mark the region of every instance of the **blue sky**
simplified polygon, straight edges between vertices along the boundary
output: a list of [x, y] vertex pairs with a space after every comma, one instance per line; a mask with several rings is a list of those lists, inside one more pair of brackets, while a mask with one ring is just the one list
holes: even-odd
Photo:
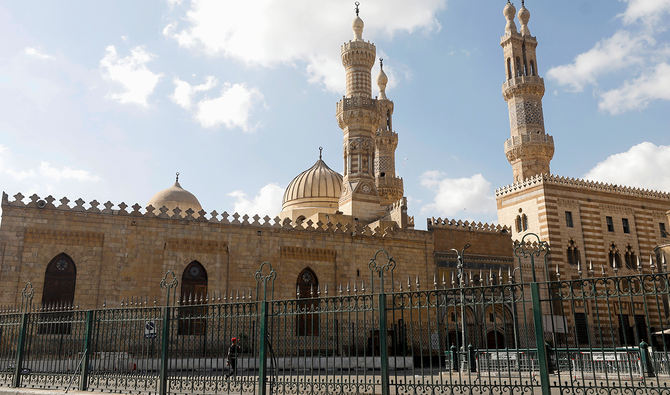
[[[0, 1], [0, 188], [7, 192], [90, 200], [145, 204], [158, 191], [171, 185], [178, 170], [182, 186], [195, 194], [207, 211], [276, 214], [280, 211], [283, 187], [318, 159], [318, 146], [324, 146], [324, 159], [333, 170], [342, 171], [342, 133], [335, 120], [335, 104], [343, 95], [345, 76], [339, 58], [341, 44], [352, 38], [353, 2], [336, 0], [252, 1], [186, 1], [98, 2], [53, 1]], [[425, 218], [436, 216], [496, 223], [495, 189], [512, 182], [512, 169], [505, 159], [503, 144], [510, 134], [507, 107], [500, 92], [505, 76], [500, 37], [504, 33], [503, 0], [474, 2], [460, 0], [361, 0], [360, 15], [365, 22], [364, 39], [374, 41], [390, 80], [386, 95], [395, 102], [394, 127], [400, 138], [395, 161], [418, 228], [425, 228]], [[526, 1], [531, 16], [529, 28], [538, 41], [538, 71], [545, 80], [544, 114], [546, 132], [554, 137], [556, 152], [551, 165], [552, 173], [670, 192], [670, 0], [569, 0], [557, 2]]]

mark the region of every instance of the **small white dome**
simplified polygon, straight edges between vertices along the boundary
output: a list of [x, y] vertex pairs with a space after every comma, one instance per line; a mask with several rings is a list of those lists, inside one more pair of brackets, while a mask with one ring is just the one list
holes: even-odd
[[[172, 215], [172, 210], [178, 207], [181, 211], [183, 213], [190, 208], [196, 213], [202, 210], [202, 208], [197, 198], [190, 192], [182, 188], [177, 180], [172, 186], [157, 193], [153, 196], [147, 204], [153, 206], [155, 209], [154, 213], [158, 214], [161, 207], [164, 206], [168, 209], [167, 215]], [[197, 213], [192, 215], [197, 216]]]
[[330, 169], [323, 160], [319, 159], [311, 168], [303, 172], [293, 179], [287, 187], [283, 197], [282, 208], [284, 210], [291, 206], [300, 206], [307, 204], [312, 207], [322, 207], [327, 208], [335, 206], [336, 208], [341, 194], [343, 179], [342, 175]]

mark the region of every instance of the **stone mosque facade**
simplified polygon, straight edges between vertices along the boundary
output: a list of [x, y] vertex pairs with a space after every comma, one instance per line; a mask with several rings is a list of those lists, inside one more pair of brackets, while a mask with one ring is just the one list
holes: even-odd
[[[619, 261], [619, 274], [631, 269], [639, 256], [647, 266], [649, 255], [662, 267], [663, 251], [670, 256], [670, 194], [550, 175], [550, 162], [554, 154], [553, 138], [545, 132], [542, 105], [545, 84], [539, 74], [536, 38], [529, 33], [529, 12], [523, 5], [518, 13], [509, 2], [503, 12], [507, 22], [502, 40], [505, 76], [502, 91], [509, 108], [511, 136], [503, 146], [512, 170], [514, 183], [496, 190], [499, 225], [429, 218], [427, 231], [414, 229], [414, 218], [409, 216], [402, 180], [395, 172], [395, 151], [400, 138], [393, 128], [394, 103], [384, 93], [388, 80], [382, 68], [376, 79], [380, 96], [372, 97], [372, 68], [376, 60], [375, 45], [363, 39], [364, 22], [357, 14], [352, 24], [354, 38], [341, 46], [341, 59], [346, 72], [346, 94], [336, 105], [336, 120], [343, 133], [343, 174], [333, 171], [321, 158], [287, 185], [279, 215], [275, 218], [204, 211], [195, 195], [181, 187], [178, 178], [172, 187], [156, 193], [145, 206], [82, 201], [16, 194], [11, 198], [3, 192], [0, 231], [0, 304], [15, 305], [26, 282], [33, 283], [36, 303], [74, 304], [82, 308], [97, 308], [127, 300], [166, 303], [159, 282], [170, 269], [179, 280], [178, 297], [199, 295], [209, 301], [231, 295], [248, 298], [256, 287], [254, 272], [267, 260], [278, 271], [274, 298], [303, 298], [318, 293], [363, 289], [371, 276], [367, 265], [379, 249], [384, 249], [397, 261], [395, 288], [432, 288], [449, 282], [456, 265], [455, 249], [471, 244], [465, 255], [467, 270], [504, 273], [514, 267], [513, 242], [532, 232], [550, 244], [550, 267], [560, 266], [567, 279], [576, 278], [578, 263], [590, 262], [611, 274]], [[529, 266], [521, 269], [529, 279]], [[515, 14], [522, 28], [517, 31]], [[551, 274], [542, 272], [539, 280]]]

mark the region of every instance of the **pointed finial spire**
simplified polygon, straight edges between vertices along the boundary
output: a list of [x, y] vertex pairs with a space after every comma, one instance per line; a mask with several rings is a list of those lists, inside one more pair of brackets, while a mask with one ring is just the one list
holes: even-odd
[[322, 155], [323, 147], [320, 146], [319, 149], [319, 160], [323, 159], [322, 158]]
[[180, 173], [178, 172], [176, 172], [176, 183], [178, 183], [179, 179], [179, 177]]
[[380, 63], [380, 69], [383, 70], [383, 58], [381, 58], [379, 59]]
[[359, 6], [360, 4], [357, 0], [355, 3], [355, 8], [356, 16], [359, 16]]

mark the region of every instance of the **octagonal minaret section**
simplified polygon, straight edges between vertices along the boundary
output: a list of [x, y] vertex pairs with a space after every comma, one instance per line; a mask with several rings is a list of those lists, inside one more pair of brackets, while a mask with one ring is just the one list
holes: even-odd
[[377, 83], [379, 90], [378, 103], [381, 115], [381, 121], [375, 135], [375, 147], [374, 172], [376, 185], [380, 200], [381, 206], [388, 206], [399, 201], [403, 197], [404, 191], [402, 178], [396, 176], [395, 167], [395, 153], [398, 143], [398, 134], [393, 131], [392, 120], [394, 106], [393, 102], [386, 97], [385, 91], [388, 79], [383, 69], [383, 59], [380, 59], [380, 69], [377, 79]]
[[514, 20], [516, 9], [509, 1], [502, 12], [507, 20], [505, 33], [501, 38], [501, 45], [504, 51], [505, 71], [506, 81], [502, 86], [503, 96], [508, 105], [510, 122], [511, 136], [505, 143], [505, 153], [509, 162], [513, 167], [514, 182], [518, 182], [539, 174], [550, 174], [550, 162], [554, 153], [554, 146], [553, 137], [545, 133], [542, 105], [542, 98], [545, 91], [544, 82], [538, 73], [536, 53], [537, 42], [535, 37], [531, 36], [528, 24], [530, 17], [530, 12], [526, 9], [523, 1], [517, 16], [521, 26], [520, 33], [517, 29]]
[[371, 72], [376, 56], [375, 45], [362, 39], [364, 23], [360, 17], [357, 4], [355, 18], [352, 24], [354, 39], [343, 44], [341, 48], [341, 59], [346, 72], [346, 95], [337, 104], [336, 116], [339, 126], [343, 131], [344, 174], [342, 192], [339, 202], [339, 208], [342, 213], [364, 222], [377, 220], [383, 213], [374, 175], [373, 163], [375, 155], [375, 134], [379, 126], [381, 118], [378, 101], [371, 97]]

